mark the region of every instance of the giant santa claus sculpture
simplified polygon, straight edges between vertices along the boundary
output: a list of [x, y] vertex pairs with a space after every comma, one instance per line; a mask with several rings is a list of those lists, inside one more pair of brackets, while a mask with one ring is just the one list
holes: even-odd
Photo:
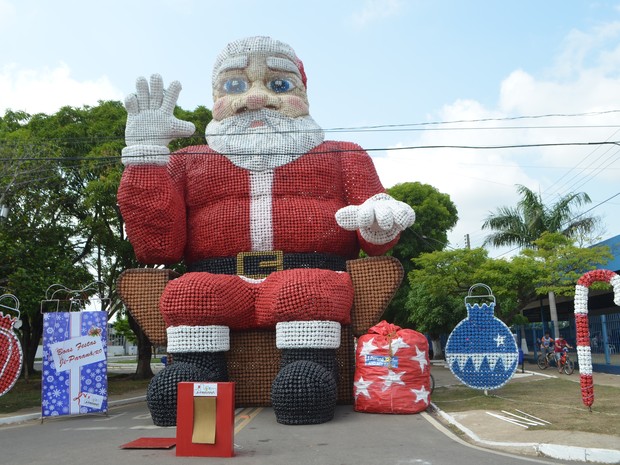
[[[323, 132], [309, 115], [304, 66], [290, 46], [268, 37], [252, 37], [229, 43], [217, 58], [213, 71], [213, 118], [206, 130], [207, 145], [188, 147], [171, 154], [167, 146], [172, 139], [193, 135], [194, 125], [172, 116], [181, 87], [175, 80], [164, 93], [162, 77], [138, 78], [135, 93], [127, 97], [126, 147], [121, 154], [125, 168], [117, 197], [129, 237], [139, 261], [148, 264], [171, 264], [184, 260], [189, 272], [167, 284], [159, 306], [167, 328], [167, 349], [175, 361], [152, 379], [146, 396], [155, 425], [168, 426], [176, 422], [176, 384], [181, 381], [226, 381], [225, 353], [229, 348], [229, 330], [276, 327], [276, 346], [282, 350], [281, 369], [272, 387], [272, 403], [281, 423], [320, 423], [331, 419], [335, 405], [335, 352], [340, 344], [341, 324], [349, 324], [353, 295], [352, 281], [345, 271], [345, 260], [356, 258], [361, 248], [369, 255], [383, 254], [397, 242], [400, 232], [414, 222], [413, 209], [385, 194], [369, 155], [354, 143], [325, 141]], [[291, 385], [316, 385], [320, 391], [300, 410], [291, 405]], [[285, 413], [290, 407], [297, 412], [292, 418]]]

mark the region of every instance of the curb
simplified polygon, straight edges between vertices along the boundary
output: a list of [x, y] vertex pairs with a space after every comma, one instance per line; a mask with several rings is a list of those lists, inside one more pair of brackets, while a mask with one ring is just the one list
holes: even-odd
[[451, 425], [457, 428], [474, 442], [479, 445], [504, 449], [508, 448], [519, 449], [559, 460], [580, 461], [590, 463], [617, 464], [620, 463], [620, 450], [615, 450], [595, 448], [591, 448], [543, 443], [518, 443], [491, 441], [482, 439], [468, 428], [461, 424], [450, 415], [438, 408], [435, 404], [431, 402], [431, 406], [437, 414]]
[[[35, 420], [42, 420], [42, 416], [40, 412], [35, 413], [20, 415], [9, 417], [0, 418], [0, 425], [5, 425], [21, 423], [28, 421]], [[111, 407], [119, 406], [138, 402], [145, 401], [147, 396], [139, 396], [137, 397], [128, 398], [124, 399], [120, 399], [108, 402], [108, 406]], [[50, 418], [62, 418], [60, 417], [47, 417]]]

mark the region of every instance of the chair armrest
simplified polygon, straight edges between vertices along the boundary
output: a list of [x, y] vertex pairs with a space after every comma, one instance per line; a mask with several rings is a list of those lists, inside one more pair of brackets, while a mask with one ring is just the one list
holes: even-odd
[[351, 260], [347, 261], [347, 271], [351, 277], [354, 289], [354, 303], [352, 311], [352, 333], [357, 337], [367, 333], [368, 329], [377, 324], [386, 308], [401, 284], [404, 274], [403, 266], [398, 259], [390, 256], [380, 256]]
[[117, 290], [127, 309], [152, 343], [157, 346], [163, 346], [167, 345], [166, 327], [159, 309], [159, 301], [167, 282], [179, 276], [175, 271], [167, 269], [138, 268], [125, 270], [119, 277], [117, 281]]

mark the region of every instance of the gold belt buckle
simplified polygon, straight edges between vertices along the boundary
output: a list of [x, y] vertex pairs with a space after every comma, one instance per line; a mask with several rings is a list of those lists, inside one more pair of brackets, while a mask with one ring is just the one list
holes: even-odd
[[236, 274], [256, 279], [264, 278], [273, 272], [283, 270], [283, 251], [276, 251], [254, 252], [241, 252], [237, 254]]

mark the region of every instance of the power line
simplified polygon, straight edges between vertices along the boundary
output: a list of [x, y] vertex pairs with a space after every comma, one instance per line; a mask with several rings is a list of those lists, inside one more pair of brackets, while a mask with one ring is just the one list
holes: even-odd
[[[603, 125], [558, 125], [536, 126], [487, 126], [443, 128], [433, 129], [432, 126], [451, 125], [469, 123], [500, 122], [504, 121], [531, 120], [550, 118], [565, 118], [588, 117], [620, 113], [620, 109], [614, 109], [605, 111], [574, 113], [552, 113], [537, 115], [525, 115], [509, 117], [485, 118], [422, 122], [387, 124], [341, 127], [319, 129], [326, 133], [391, 131], [446, 130], [491, 130], [514, 129], [582, 129], [605, 128], [618, 128], [620, 125], [607, 124]], [[66, 142], [83, 141], [121, 141], [123, 137], [95, 136], [79, 138], [47, 138], [46, 141], [62, 141]], [[229, 135], [239, 135], [239, 133], [230, 133]], [[292, 132], [302, 132], [300, 131], [288, 131]]]
[[[569, 224], [575, 221], [575, 220], [588, 213], [618, 196], [620, 196], [620, 192], [617, 193], [600, 202], [597, 204], [573, 217], [565, 222], [565, 224]], [[521, 246], [517, 246], [493, 258], [499, 258], [504, 256], [521, 248]]]
[[[602, 147], [599, 146], [582, 158], [578, 164], [569, 171], [559, 178], [559, 179], [546, 189], [546, 191], [550, 191], [549, 190], [572, 172], [578, 170], [579, 166], [583, 164], [597, 151]], [[606, 140], [610, 141], [612, 137], [616, 136], [616, 134], [620, 131], [616, 131]], [[576, 177], [574, 176], [569, 179], [569, 182]], [[564, 183], [562, 186], [566, 185], [567, 183]], [[561, 186], [557, 189], [560, 190]], [[607, 150], [611, 150], [611, 147]]]
[[620, 195], [620, 192], [619, 192], [600, 202], [587, 210], [584, 211], [572, 218], [571, 220], [567, 221], [567, 223], [569, 223], [577, 219], [587, 213], [604, 204], [608, 202], [614, 198]]
[[[550, 147], [583, 146], [612, 145], [620, 146], [620, 141], [592, 141], [590, 142], [568, 142], [546, 143], [518, 144], [496, 145], [421, 145], [394, 147], [347, 149], [346, 152], [371, 152], [384, 151], [391, 152], [395, 151], [414, 150], [452, 149], [473, 150], [490, 150], [513, 149]], [[117, 160], [121, 158], [120, 154], [115, 156], [97, 157], [20, 157], [20, 160], [28, 161], [41, 160], [71, 161], [92, 160]], [[202, 151], [196, 151], [188, 150], [183, 153], [186, 155], [199, 155], [205, 153]], [[328, 151], [314, 151], [313, 153], [319, 154], [324, 153], [334, 153], [333, 149]], [[14, 160], [14, 158], [0, 158], [0, 162], [9, 162]], [[288, 155], [302, 155], [306, 152], [289, 152]], [[139, 158], [140, 154], [135, 156]], [[248, 156], [253, 154], [247, 153]]]
[[448, 124], [475, 123], [497, 121], [510, 121], [530, 119], [538, 119], [558, 117], [568, 118], [577, 117], [601, 115], [616, 113], [620, 113], [620, 109], [613, 109], [604, 111], [576, 113], [552, 113], [537, 115], [525, 115], [510, 117], [486, 118], [445, 121], [423, 122], [415, 123], [393, 124], [362, 126], [355, 128], [349, 128], [345, 127], [339, 128], [332, 128], [331, 131], [345, 131], [353, 129], [371, 129], [390, 128], [405, 127], [428, 126]]

